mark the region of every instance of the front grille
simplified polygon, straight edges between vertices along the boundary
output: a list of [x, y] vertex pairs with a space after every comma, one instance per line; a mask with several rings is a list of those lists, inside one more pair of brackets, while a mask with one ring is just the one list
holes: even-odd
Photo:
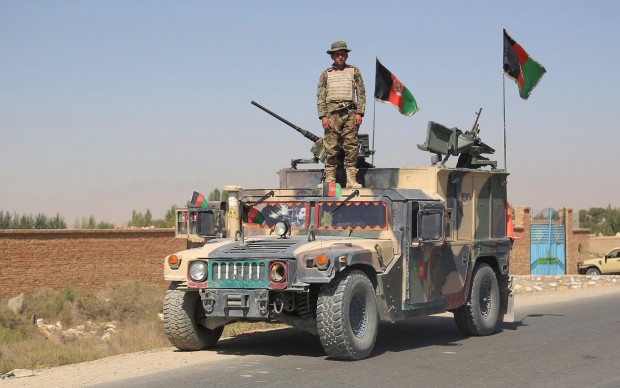
[[208, 286], [211, 288], [267, 288], [269, 285], [267, 274], [268, 268], [268, 260], [209, 260]]

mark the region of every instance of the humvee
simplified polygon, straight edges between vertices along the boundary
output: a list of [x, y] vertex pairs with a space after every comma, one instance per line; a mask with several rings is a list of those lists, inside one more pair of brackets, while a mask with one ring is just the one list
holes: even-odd
[[[225, 325], [237, 321], [259, 321], [282, 322], [317, 334], [327, 355], [337, 359], [356, 360], [368, 357], [374, 346], [380, 322], [393, 322], [424, 315], [452, 311], [458, 329], [466, 336], [484, 336], [495, 332], [498, 322], [511, 319], [513, 304], [509, 266], [511, 240], [506, 235], [507, 173], [480, 154], [493, 152], [473, 131], [465, 132], [430, 121], [426, 141], [417, 148], [434, 153], [431, 166], [399, 168], [359, 168], [357, 178], [364, 188], [352, 190], [331, 183], [317, 189], [323, 178], [322, 169], [287, 168], [279, 171], [279, 184], [277, 188], [248, 189], [226, 185], [227, 200], [192, 203], [178, 211], [177, 235], [188, 239], [189, 249], [166, 256], [163, 276], [171, 283], [164, 300], [164, 330], [172, 344], [182, 350], [209, 349], [216, 344]], [[460, 155], [456, 168], [445, 165], [449, 155]], [[338, 171], [337, 182], [344, 182], [344, 171]]]

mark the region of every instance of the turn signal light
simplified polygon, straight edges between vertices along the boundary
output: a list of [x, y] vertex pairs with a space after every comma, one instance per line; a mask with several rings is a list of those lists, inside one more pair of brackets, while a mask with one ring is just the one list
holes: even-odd
[[319, 266], [319, 267], [328, 265], [329, 262], [327, 256], [323, 254], [316, 256], [315, 261], [316, 265]]
[[168, 258], [168, 264], [171, 269], [178, 269], [180, 265], [181, 261], [176, 255], [170, 255]]

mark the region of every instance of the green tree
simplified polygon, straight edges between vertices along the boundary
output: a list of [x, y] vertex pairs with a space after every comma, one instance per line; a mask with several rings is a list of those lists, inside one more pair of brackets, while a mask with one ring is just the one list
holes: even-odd
[[166, 213], [164, 219], [153, 219], [152, 214], [148, 208], [144, 214], [143, 214], [134, 210], [132, 212], [132, 218], [128, 225], [130, 227], [146, 227], [167, 228], [174, 227], [176, 213], [174, 204]]
[[210, 192], [207, 199], [210, 201], [214, 201], [221, 200], [221, 195], [220, 190], [217, 188]]
[[76, 219], [74, 226], [75, 229], [113, 229], [114, 227], [113, 223], [103, 222], [104, 221], [98, 223], [93, 215], [88, 216], [90, 217], [84, 217], [80, 220], [81, 219]]
[[579, 213], [580, 226], [584, 228], [589, 228], [595, 235], [612, 236], [619, 232], [620, 232], [620, 209], [608, 205], [607, 208], [596, 207], [585, 210], [580, 210]]
[[176, 219], [176, 205], [172, 205], [167, 211], [164, 218], [166, 227], [171, 228], [175, 227]]
[[223, 192], [216, 188], [208, 194], [207, 200], [212, 201], [223, 201], [227, 199], [228, 195], [227, 191], [223, 190]]
[[66, 224], [63, 218], [57, 213], [55, 217], [49, 218], [46, 214], [40, 213], [34, 216], [24, 214], [20, 215], [16, 213], [12, 215], [8, 212], [0, 211], [0, 229], [66, 229]]

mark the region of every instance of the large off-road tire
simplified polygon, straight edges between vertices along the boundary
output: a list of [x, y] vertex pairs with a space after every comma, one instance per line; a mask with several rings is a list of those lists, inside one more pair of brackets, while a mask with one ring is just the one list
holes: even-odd
[[586, 274], [587, 275], [593, 276], [597, 276], [601, 275], [601, 272], [595, 267], [591, 267], [587, 269]]
[[457, 327], [464, 335], [485, 336], [495, 332], [498, 321], [500, 308], [500, 299], [498, 282], [495, 274], [491, 267], [484, 263], [478, 263], [474, 269], [473, 277], [469, 294], [468, 300], [465, 304], [454, 311], [454, 316]]
[[349, 360], [358, 360], [368, 357], [374, 346], [378, 329], [378, 316], [374, 288], [367, 276], [359, 270], [353, 270], [344, 273], [322, 289], [319, 295], [317, 310], [317, 330], [322, 345], [328, 356], [338, 359]]
[[221, 336], [224, 326], [212, 330], [205, 327], [198, 323], [204, 315], [204, 310], [198, 292], [188, 292], [177, 290], [173, 283], [167, 291], [165, 296], [163, 308], [164, 322], [164, 332], [171, 343], [180, 350], [192, 351], [206, 349], [214, 347]]

